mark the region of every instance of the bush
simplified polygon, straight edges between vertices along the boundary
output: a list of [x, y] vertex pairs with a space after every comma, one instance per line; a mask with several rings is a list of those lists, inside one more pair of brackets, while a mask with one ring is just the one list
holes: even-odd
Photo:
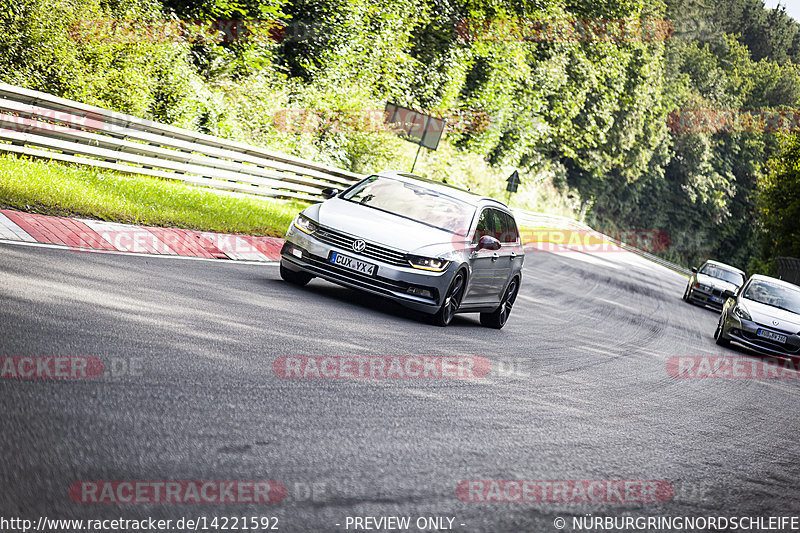
[[[159, 3], [146, 0], [125, 0], [109, 3], [96, 0], [0, 0], [0, 81], [159, 121], [198, 128], [208, 105], [203, 85], [187, 58], [189, 44], [177, 42], [162, 42], [146, 38], [146, 24], [164, 22]], [[138, 32], [128, 38], [114, 22], [125, 22]]]

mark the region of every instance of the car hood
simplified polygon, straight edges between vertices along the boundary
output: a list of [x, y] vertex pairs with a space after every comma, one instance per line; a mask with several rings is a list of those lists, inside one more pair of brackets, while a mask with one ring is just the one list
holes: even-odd
[[737, 290], [738, 286], [734, 284], [721, 279], [710, 276], [704, 274], [698, 273], [697, 276], [697, 282], [706, 285], [710, 286], [716, 289], [723, 290], [729, 290], [733, 292]]
[[337, 198], [332, 198], [321, 204], [317, 204], [306, 209], [303, 213], [323, 226], [355, 236], [362, 239], [402, 251], [416, 254], [437, 256], [453, 250], [454, 244], [463, 243], [464, 238], [448, 232], [418, 222], [362, 205]]
[[[769, 326], [774, 327], [796, 333], [800, 330], [800, 315], [772, 306], [756, 302], [752, 300], [741, 298], [740, 302], [744, 304], [754, 321]], [[780, 323], [777, 325], [773, 324], [773, 320]]]

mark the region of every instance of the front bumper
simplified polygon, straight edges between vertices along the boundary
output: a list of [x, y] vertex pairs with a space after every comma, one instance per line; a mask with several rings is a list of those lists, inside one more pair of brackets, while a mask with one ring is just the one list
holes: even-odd
[[[745, 346], [753, 350], [774, 355], [795, 356], [800, 354], [800, 335], [791, 333], [734, 316], [730, 314], [726, 319], [725, 332], [730, 340]], [[783, 343], [765, 338], [757, 335], [759, 329], [768, 331], [786, 336], [787, 340]]]
[[689, 300], [694, 303], [710, 307], [715, 309], [721, 311], [725, 303], [725, 299], [722, 295], [722, 291], [717, 289], [705, 290], [693, 287], [690, 291]]
[[[449, 287], [458, 265], [451, 264], [442, 272], [428, 271], [386, 263], [369, 256], [359, 254], [350, 249], [321, 241], [292, 227], [287, 233], [281, 253], [282, 261], [285, 267], [295, 271], [304, 271], [337, 284], [389, 298], [409, 308], [428, 313], [435, 313], [441, 306], [440, 300]], [[334, 264], [329, 261], [332, 252], [337, 252], [377, 266], [377, 271], [372, 276], [357, 272]], [[425, 291], [431, 293], [429, 297], [409, 293]]]

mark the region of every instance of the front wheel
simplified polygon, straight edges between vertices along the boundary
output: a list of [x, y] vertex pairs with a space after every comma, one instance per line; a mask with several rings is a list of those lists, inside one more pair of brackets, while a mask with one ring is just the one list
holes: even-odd
[[721, 346], [726, 347], [730, 345], [730, 340], [723, 338], [724, 330], [724, 316], [725, 315], [721, 316], [716, 330], [714, 336], [717, 345]]
[[314, 277], [312, 275], [305, 272], [299, 271], [296, 272], [286, 267], [281, 262], [279, 269], [281, 278], [286, 281], [295, 285], [304, 286]]
[[689, 301], [690, 285], [690, 284], [687, 284], [687, 286], [683, 295], [683, 299], [686, 303], [687, 302]]
[[466, 276], [464, 271], [459, 271], [455, 276], [446, 294], [441, 307], [432, 317], [433, 324], [442, 327], [447, 326], [452, 320], [462, 301], [466, 285]]
[[519, 289], [519, 278], [514, 278], [509, 285], [499, 307], [494, 311], [490, 313], [480, 313], [480, 321], [483, 326], [498, 329], [502, 329], [509, 317]]

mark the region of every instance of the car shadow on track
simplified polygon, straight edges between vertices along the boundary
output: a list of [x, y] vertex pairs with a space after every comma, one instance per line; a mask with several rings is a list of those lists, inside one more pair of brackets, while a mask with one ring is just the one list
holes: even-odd
[[[329, 303], [339, 304], [344, 303], [350, 304], [362, 309], [380, 313], [434, 328], [430, 321], [430, 315], [407, 308], [393, 301], [379, 296], [334, 284], [324, 280], [314, 279], [306, 287], [298, 287], [279, 279], [267, 279], [266, 283], [278, 290], [289, 291], [294, 295], [306, 294], [324, 298]], [[473, 327], [482, 328], [477, 314], [457, 314], [446, 328]]]

